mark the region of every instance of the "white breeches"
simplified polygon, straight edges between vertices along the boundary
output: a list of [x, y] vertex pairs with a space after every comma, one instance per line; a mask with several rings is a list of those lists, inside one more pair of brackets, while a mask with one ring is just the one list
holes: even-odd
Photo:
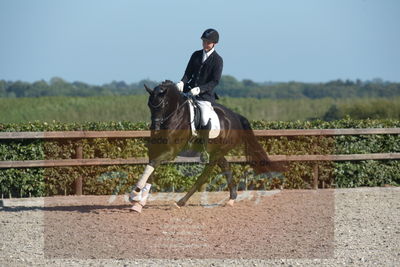
[[212, 115], [213, 111], [214, 111], [212, 106], [210, 102], [209, 101], [205, 101], [199, 100], [197, 102], [201, 110], [201, 125], [204, 126], [207, 124]]

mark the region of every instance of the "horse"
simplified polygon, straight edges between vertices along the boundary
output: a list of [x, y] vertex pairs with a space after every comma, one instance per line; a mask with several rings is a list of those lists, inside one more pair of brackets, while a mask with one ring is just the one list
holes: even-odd
[[[130, 201], [134, 203], [132, 210], [140, 213], [143, 207], [146, 203], [149, 187], [152, 181], [154, 169], [164, 162], [170, 161], [176, 158], [178, 154], [185, 149], [194, 145], [190, 121], [190, 115], [187, 95], [181, 93], [172, 81], [166, 80], [154, 88], [150, 88], [145, 84], [144, 86], [149, 95], [148, 104], [151, 113], [150, 140], [147, 145], [148, 149], [149, 164], [146, 167], [134, 190], [130, 193]], [[248, 120], [243, 116], [218, 103], [213, 103], [213, 107], [220, 121], [220, 132], [217, 138], [210, 141], [207, 146], [207, 151], [209, 155], [209, 163], [206, 164], [203, 170], [190, 190], [175, 204], [178, 208], [184, 206], [191, 196], [205, 184], [210, 174], [216, 165], [220, 167], [226, 178], [229, 191], [229, 200], [225, 205], [233, 206], [234, 202], [237, 197], [236, 183], [233, 177], [229, 162], [224, 157], [230, 151], [240, 145], [244, 145], [246, 158], [254, 170], [256, 174], [286, 170], [279, 164], [271, 161], [263, 148], [256, 139], [252, 129]], [[139, 194], [139, 199], [135, 199]]]

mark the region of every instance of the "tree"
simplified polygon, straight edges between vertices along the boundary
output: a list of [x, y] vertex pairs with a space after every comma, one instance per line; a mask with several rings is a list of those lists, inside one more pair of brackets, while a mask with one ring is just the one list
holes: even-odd
[[15, 81], [17, 82], [12, 83], [10, 87], [9, 87], [7, 91], [11, 93], [14, 93], [16, 97], [25, 97], [30, 89], [30, 84], [26, 82], [19, 81]]
[[249, 79], [244, 79], [242, 82], [244, 86], [249, 87], [257, 87], [258, 85], [258, 84]]
[[31, 88], [26, 94], [27, 97], [35, 97], [48, 96], [49, 91], [49, 86], [47, 82], [43, 80], [39, 81], [37, 81], [32, 84]]
[[341, 112], [339, 110], [335, 104], [333, 104], [324, 115], [323, 118], [324, 121], [329, 121], [338, 120], [342, 118], [343, 116]]
[[0, 97], [6, 97], [7, 95], [7, 82], [4, 80], [0, 80]]

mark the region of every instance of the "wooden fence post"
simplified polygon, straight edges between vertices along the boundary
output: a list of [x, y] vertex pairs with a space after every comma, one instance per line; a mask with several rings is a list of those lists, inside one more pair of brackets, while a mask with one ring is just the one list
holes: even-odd
[[[81, 174], [78, 174], [78, 176], [75, 181], [75, 194], [80, 196], [81, 194], [82, 196], [82, 185], [83, 183]], [[83, 148], [81, 140], [79, 140], [76, 142], [75, 153], [75, 158], [78, 159], [83, 159]]]
[[313, 166], [313, 189], [318, 189], [319, 177], [319, 173], [317, 172], [319, 172], [318, 168], [319, 170], [318, 162], [315, 162]]
[[[319, 172], [318, 167], [319, 169], [318, 162], [317, 160], [313, 165], [313, 189], [316, 190], [318, 189]], [[317, 136], [315, 141], [313, 145], [313, 154], [319, 154], [318, 152], [320, 143], [321, 143], [322, 136]]]

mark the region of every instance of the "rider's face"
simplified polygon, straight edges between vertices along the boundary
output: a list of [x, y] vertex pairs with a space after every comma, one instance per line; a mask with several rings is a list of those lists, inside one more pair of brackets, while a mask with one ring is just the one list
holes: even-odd
[[216, 44], [205, 40], [202, 40], [203, 49], [206, 51], [208, 51], [212, 49], [215, 45]]

